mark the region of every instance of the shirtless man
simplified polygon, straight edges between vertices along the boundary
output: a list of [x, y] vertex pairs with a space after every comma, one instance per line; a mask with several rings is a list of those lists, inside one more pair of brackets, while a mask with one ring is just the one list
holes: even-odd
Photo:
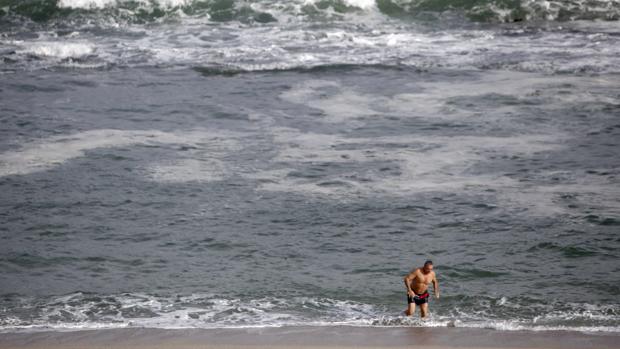
[[423, 318], [427, 316], [428, 312], [428, 303], [430, 296], [428, 292], [428, 285], [432, 282], [436, 299], [439, 299], [439, 295], [438, 282], [433, 267], [432, 261], [427, 260], [422, 268], [417, 268], [407, 275], [404, 280], [407, 289], [408, 309], [404, 312], [408, 317], [414, 314], [416, 305], [420, 305], [421, 317]]

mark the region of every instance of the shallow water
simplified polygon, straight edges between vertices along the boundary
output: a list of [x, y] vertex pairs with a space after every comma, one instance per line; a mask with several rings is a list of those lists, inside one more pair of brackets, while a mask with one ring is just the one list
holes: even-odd
[[[4, 330], [141, 326], [158, 327], [221, 327], [326, 324], [487, 327], [501, 329], [620, 331], [618, 228], [620, 224], [619, 168], [620, 100], [619, 23], [608, 19], [618, 2], [598, 2], [610, 6], [596, 21], [529, 15], [516, 24], [496, 14], [480, 19], [468, 8], [456, 10], [433, 9], [432, 20], [409, 13], [387, 14], [382, 3], [357, 3], [358, 8], [341, 10], [336, 2], [312, 15], [269, 2], [253, 2], [252, 21], [239, 9], [233, 17], [219, 21], [211, 8], [195, 14], [175, 2], [161, 3], [162, 16], [144, 19], [141, 11], [110, 2], [60, 1], [49, 18], [38, 19], [35, 12], [5, 14], [1, 41], [0, 118], [0, 328]], [[425, 323], [399, 315], [406, 305], [402, 276], [429, 257], [435, 261], [443, 298], [431, 302], [432, 318]], [[255, 13], [271, 13], [276, 21], [257, 22]]]

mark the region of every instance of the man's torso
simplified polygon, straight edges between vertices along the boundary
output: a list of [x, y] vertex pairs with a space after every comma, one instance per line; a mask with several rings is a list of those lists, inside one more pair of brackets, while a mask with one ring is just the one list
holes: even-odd
[[417, 294], [421, 294], [427, 291], [428, 285], [432, 282], [435, 273], [432, 271], [425, 275], [421, 269], [417, 269], [415, 275], [417, 276], [412, 280], [411, 285], [411, 289]]

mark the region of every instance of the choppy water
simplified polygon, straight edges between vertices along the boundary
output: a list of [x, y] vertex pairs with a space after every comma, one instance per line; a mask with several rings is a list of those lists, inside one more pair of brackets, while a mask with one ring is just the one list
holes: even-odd
[[[379, 326], [451, 326], [541, 330], [620, 331], [620, 156], [620, 4], [617, 0], [579, 1], [218, 1], [6, 0], [0, 6], [0, 331], [107, 327], [221, 327], [343, 324]], [[431, 301], [431, 319], [425, 322], [400, 316], [406, 305], [402, 276], [429, 257], [435, 261], [443, 299]]]

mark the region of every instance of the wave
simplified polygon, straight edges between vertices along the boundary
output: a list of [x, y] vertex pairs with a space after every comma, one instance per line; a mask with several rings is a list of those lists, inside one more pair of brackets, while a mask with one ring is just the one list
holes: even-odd
[[[368, 67], [425, 70], [448, 68], [554, 73], [617, 73], [620, 66], [617, 43], [619, 39], [616, 22], [594, 21], [573, 21], [579, 19], [616, 19], [620, 17], [620, 0], [576, 0], [561, 3], [550, 0], [440, 0], [260, 0], [252, 1], [224, 0], [1, 0], [0, 18], [0, 72], [46, 69], [110, 69], [132, 67], [196, 67], [203, 75], [235, 75], [247, 72], [270, 72], [289, 71], [310, 72]], [[523, 21], [534, 22], [501, 24], [487, 22]], [[571, 21], [558, 23], [549, 20]]]
[[476, 0], [470, 1], [448, 0], [377, 0], [377, 4], [383, 13], [395, 16], [409, 16], [428, 13], [462, 12], [471, 20], [482, 22], [508, 22], [542, 20], [549, 20], [562, 21], [602, 19], [609, 20], [615, 20], [619, 19], [620, 2], [613, 0], [582, 0], [572, 1], [550, 0]]
[[475, 297], [460, 295], [448, 297], [434, 307], [429, 320], [403, 316], [399, 305], [371, 304], [358, 301], [332, 299], [325, 297], [265, 297], [254, 299], [225, 297], [209, 294], [172, 295], [167, 296], [138, 293], [125, 293], [113, 295], [103, 295], [86, 292], [77, 292], [69, 294], [45, 298], [21, 297], [15, 294], [3, 295], [0, 301], [0, 332], [52, 330], [75, 330], [101, 328], [141, 327], [156, 328], [224, 328], [341, 325], [391, 327], [455, 327], [484, 328], [500, 330], [529, 330], [533, 331], [562, 330], [593, 332], [620, 332], [620, 304], [555, 303], [548, 303], [541, 300], [500, 297]]
[[249, 2], [240, 0], [4, 0], [0, 16], [18, 16], [41, 22], [70, 17], [74, 19], [87, 17], [112, 18], [116, 21], [146, 23], [187, 16], [205, 17], [214, 22], [239, 21], [249, 23], [265, 23], [296, 18], [312, 21], [330, 19], [340, 20], [348, 14], [360, 14], [377, 13], [391, 18], [421, 20], [437, 20], [444, 16], [461, 15], [476, 22], [554, 21], [595, 20], [620, 20], [620, 0], [474, 0], [470, 1], [456, 0], [317, 0], [301, 1], [266, 0]]
[[617, 73], [620, 66], [618, 35], [601, 25], [587, 29], [570, 27], [545, 31], [518, 28], [474, 30], [442, 30], [438, 31], [408, 30], [388, 26], [375, 30], [339, 28], [310, 29], [252, 28], [211, 28], [206, 32], [203, 24], [194, 24], [183, 28], [131, 29], [118, 33], [83, 30], [77, 30], [66, 33], [59, 30], [34, 32], [32, 37], [24, 39], [22, 32], [6, 35], [0, 42], [0, 71], [50, 69], [105, 69], [143, 67], [191, 67], [203, 75], [233, 76], [246, 73], [270, 73], [287, 72], [310, 73], [353, 71], [360, 69], [378, 69], [424, 71], [440, 69], [462, 69], [503, 70], [552, 74], [595, 73]]

